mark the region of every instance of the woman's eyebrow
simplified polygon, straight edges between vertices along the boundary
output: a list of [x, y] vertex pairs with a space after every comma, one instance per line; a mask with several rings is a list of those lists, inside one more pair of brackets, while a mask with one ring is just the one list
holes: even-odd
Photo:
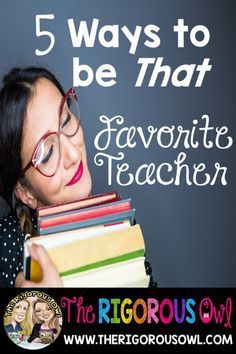
[[66, 101], [65, 96], [62, 96], [61, 101], [59, 107], [58, 115], [59, 117], [60, 118], [63, 111], [64, 106], [65, 108], [65, 103]]
[[58, 108], [58, 114], [57, 112], [58, 118], [58, 126], [57, 131], [55, 130], [50, 130], [48, 129], [38, 140], [35, 147], [34, 152], [35, 150], [38, 146], [41, 141], [49, 134], [53, 132], [59, 132], [60, 126], [60, 112], [62, 112], [61, 107], [63, 101], [63, 97], [62, 96], [62, 100]]
[[31, 155], [32, 156], [37, 148], [38, 148], [39, 144], [43, 141], [46, 136], [47, 138], [47, 135], [51, 133], [56, 132], [58, 133], [60, 129], [60, 120], [63, 106], [64, 98], [62, 95], [61, 101], [58, 107], [57, 113], [58, 119], [58, 125], [57, 130], [49, 130], [49, 129], [40, 137], [35, 145], [35, 146]]

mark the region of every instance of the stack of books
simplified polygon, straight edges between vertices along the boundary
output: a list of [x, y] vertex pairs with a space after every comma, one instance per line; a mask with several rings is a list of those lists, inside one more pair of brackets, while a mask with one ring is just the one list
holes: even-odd
[[[37, 213], [38, 236], [30, 238], [31, 242], [44, 246], [56, 267], [61, 277], [65, 287], [148, 287], [150, 278], [146, 273], [145, 262], [145, 247], [143, 235], [140, 225], [135, 223], [135, 209], [131, 204], [131, 199], [123, 199], [115, 192], [108, 192], [70, 203], [38, 208]], [[24, 245], [24, 271], [26, 279], [39, 282], [42, 278], [41, 268], [38, 263], [30, 257], [28, 247], [28, 238]]]

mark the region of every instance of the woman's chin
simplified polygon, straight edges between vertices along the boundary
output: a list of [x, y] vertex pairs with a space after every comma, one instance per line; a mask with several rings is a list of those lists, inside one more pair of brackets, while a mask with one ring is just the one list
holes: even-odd
[[52, 205], [59, 204], [68, 203], [80, 200], [88, 197], [91, 195], [92, 185], [92, 181], [90, 173], [87, 167], [87, 165], [84, 169], [83, 174], [80, 180], [75, 183], [71, 185], [64, 186], [62, 190], [55, 191], [50, 197], [47, 193], [47, 197], [43, 196], [43, 198], [38, 199], [38, 203], [37, 207], [47, 206]]
[[66, 196], [67, 202], [71, 202], [86, 198], [90, 196], [91, 194], [92, 186], [92, 182], [90, 174], [86, 174], [88, 175], [82, 177], [81, 181], [71, 186], [68, 186], [67, 189], [67, 198]]

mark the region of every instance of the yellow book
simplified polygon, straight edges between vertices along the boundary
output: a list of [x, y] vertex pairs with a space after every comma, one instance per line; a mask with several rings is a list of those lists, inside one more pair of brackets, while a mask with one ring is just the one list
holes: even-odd
[[[66, 277], [74, 275], [97, 268], [101, 271], [101, 267], [105, 267], [115, 263], [122, 262], [135, 258], [144, 256], [145, 248], [143, 234], [139, 224], [132, 226], [127, 225], [116, 229], [114, 225], [113, 229], [105, 228], [100, 233], [96, 234], [95, 226], [93, 236], [89, 235], [92, 231], [88, 229], [83, 231], [77, 230], [78, 237], [70, 237], [65, 231], [62, 235], [58, 234], [47, 236], [33, 237], [30, 241], [44, 246], [57, 269], [61, 277]], [[25, 274], [27, 278], [33, 281], [40, 281], [42, 276], [40, 266], [33, 260], [31, 260], [28, 251], [27, 240], [25, 244], [24, 262]]]

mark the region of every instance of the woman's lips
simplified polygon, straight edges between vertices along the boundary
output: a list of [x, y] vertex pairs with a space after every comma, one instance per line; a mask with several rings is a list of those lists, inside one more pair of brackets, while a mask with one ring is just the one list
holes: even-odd
[[83, 174], [83, 164], [82, 159], [78, 167], [78, 168], [75, 173], [72, 179], [71, 180], [66, 186], [70, 186], [75, 184], [75, 183], [79, 182], [79, 181], [81, 178]]

